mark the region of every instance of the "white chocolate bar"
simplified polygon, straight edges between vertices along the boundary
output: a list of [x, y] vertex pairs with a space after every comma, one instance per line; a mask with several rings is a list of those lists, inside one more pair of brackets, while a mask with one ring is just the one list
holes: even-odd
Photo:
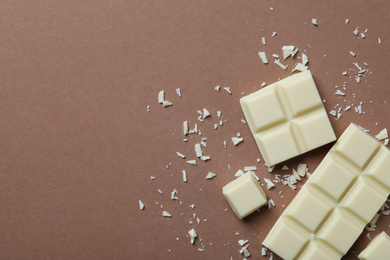
[[390, 237], [383, 230], [383, 232], [374, 237], [367, 246], [359, 255], [359, 259], [364, 260], [372, 260], [389, 259], [390, 257]]
[[266, 195], [251, 171], [249, 171], [237, 179], [229, 183], [223, 187], [223, 193], [228, 202], [232, 209], [240, 219], [244, 218], [267, 203]]
[[310, 71], [306, 71], [286, 78], [247, 96], [241, 98], [240, 103], [249, 126], [267, 166], [271, 166], [309, 151], [336, 140], [336, 138], [328, 117], [323, 105]]
[[365, 226], [375, 215], [386, 200], [390, 192], [390, 151], [378, 141], [352, 123], [331, 149], [310, 178], [283, 213], [262, 243], [284, 259], [340, 259], [350, 248], [362, 232]]

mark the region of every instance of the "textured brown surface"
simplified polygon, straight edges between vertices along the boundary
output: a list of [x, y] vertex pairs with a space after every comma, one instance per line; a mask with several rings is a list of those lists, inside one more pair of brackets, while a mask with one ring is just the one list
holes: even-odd
[[[288, 1], [154, 1], [31, 1], [9, 1], [1, 3], [0, 14], [0, 234], [0, 259], [184, 259], [241, 259], [237, 239], [248, 239], [253, 259], [261, 258], [261, 243], [277, 218], [296, 193], [281, 185], [265, 193], [278, 204], [271, 210], [264, 209], [240, 221], [230, 209], [221, 192], [223, 186], [234, 179], [234, 173], [245, 166], [258, 165], [258, 177], [273, 178], [273, 174], [280, 174], [280, 165], [272, 175], [256, 159], [261, 157], [247, 126], [240, 121], [243, 117], [239, 104], [239, 98], [258, 89], [263, 81], [271, 83], [290, 74], [297, 58], [282, 61], [290, 67], [285, 72], [273, 64], [272, 53], [281, 54], [281, 46], [293, 43], [299, 49], [298, 57], [305, 49], [310, 61], [309, 65], [328, 112], [337, 104], [363, 102], [364, 115], [358, 115], [353, 108], [336, 121], [332, 116], [331, 121], [338, 138], [351, 121], [359, 124], [376, 134], [385, 127], [390, 128], [390, 108], [389, 101], [390, 1], [316, 1]], [[182, 122], [188, 119], [191, 128], [197, 123], [208, 145], [203, 151], [212, 160], [195, 166], [188, 165], [174, 153], [178, 151], [195, 160], [193, 147], [202, 137], [191, 134], [188, 143], [183, 142]], [[289, 167], [296, 167], [299, 162], [307, 163], [312, 173], [331, 146], [331, 144], [286, 162]], [[354, 259], [369, 241], [365, 231], [344, 259]], [[371, 70], [359, 85], [349, 76], [356, 74], [355, 61]], [[164, 108], [156, 102], [159, 90], [165, 90], [167, 100], [174, 102], [172, 107]], [[389, 231], [390, 217], [382, 216], [372, 237], [383, 230]], [[196, 110], [206, 108], [213, 114], [203, 123], [198, 122]], [[227, 123], [213, 131], [213, 124], [217, 123], [216, 110], [221, 110]], [[336, 85], [340, 86], [348, 81], [345, 98], [334, 95]], [[192, 246], [186, 234], [193, 227], [200, 236]], [[239, 131], [246, 141], [234, 147], [230, 140]], [[257, 51], [266, 51], [271, 64], [263, 65], [257, 55]], [[361, 31], [368, 29], [366, 39], [359, 39], [352, 33], [358, 25]], [[215, 85], [232, 87], [232, 95], [214, 90]], [[184, 168], [188, 174], [188, 183], [183, 183], [181, 172]], [[180, 202], [171, 200], [170, 194], [175, 188]], [[218, 176], [212, 180], [204, 179], [209, 170]], [[163, 209], [172, 214], [170, 219], [160, 216]], [[346, 78], [340, 74], [349, 68], [355, 68]], [[139, 211], [138, 199], [145, 203], [145, 210]], [[182, 88], [182, 99], [175, 94], [176, 87]], [[311, 18], [318, 18], [319, 27], [311, 25]], [[260, 45], [262, 36], [266, 36], [267, 46]], [[199, 225], [193, 217], [193, 213], [202, 220]], [[224, 139], [228, 144], [227, 150], [222, 147]], [[146, 112], [146, 105], [151, 105], [151, 112]], [[349, 55], [350, 50], [356, 53], [356, 58]], [[188, 206], [192, 204], [197, 205], [192, 211]], [[270, 37], [274, 30], [278, 36]], [[380, 36], [383, 44], [377, 44]], [[205, 252], [199, 251], [203, 244]]]

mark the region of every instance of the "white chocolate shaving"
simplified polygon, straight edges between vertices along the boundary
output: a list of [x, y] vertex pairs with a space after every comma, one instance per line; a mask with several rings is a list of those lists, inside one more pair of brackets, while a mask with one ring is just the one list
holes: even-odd
[[195, 145], [194, 149], [197, 157], [199, 158], [201, 157], [203, 153], [201, 147], [202, 146], [198, 143], [196, 144]]
[[258, 54], [260, 58], [264, 64], [268, 64], [268, 60], [266, 56], [266, 53], [264, 52], [258, 52]]
[[210, 115], [209, 111], [207, 109], [203, 108], [203, 119], [209, 117]]
[[197, 234], [194, 229], [191, 229], [188, 233], [190, 237], [191, 241], [191, 244], [194, 244], [195, 240], [197, 236]]
[[388, 132], [386, 128], [382, 129], [384, 130], [381, 130], [379, 134], [375, 136], [377, 140], [378, 140], [380, 141], [385, 139], [389, 137], [388, 134]]
[[185, 170], [182, 170], [183, 178], [183, 182], [186, 183], [187, 181], [187, 174]]
[[195, 165], [196, 167], [197, 163], [196, 160], [190, 160], [185, 162], [187, 162], [187, 163], [191, 165]]
[[289, 65], [285, 65], [281, 64], [279, 59], [278, 59], [274, 61], [275, 64], [284, 70], [287, 70], [288, 66]]
[[284, 46], [282, 47], [283, 55], [283, 59], [286, 60], [292, 53], [294, 49], [294, 46]]
[[165, 107], [172, 106], [172, 103], [168, 101], [164, 100], [162, 103], [164, 108]]
[[163, 211], [162, 214], [163, 217], [168, 217], [168, 218], [172, 217], [172, 215], [166, 211]]
[[159, 92], [158, 95], [158, 103], [161, 104], [163, 103], [165, 97], [165, 93], [163, 90]]
[[140, 210], [144, 210], [145, 207], [141, 200], [139, 200], [139, 206]]
[[232, 136], [232, 141], [235, 146], [236, 146], [244, 140], [243, 138], [233, 137]]
[[211, 179], [215, 177], [217, 175], [211, 172], [209, 172], [206, 177], [206, 179]]

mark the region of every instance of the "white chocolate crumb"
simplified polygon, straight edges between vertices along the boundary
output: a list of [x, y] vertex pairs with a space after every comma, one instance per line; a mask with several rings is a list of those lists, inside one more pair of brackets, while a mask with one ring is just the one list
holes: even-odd
[[196, 167], [197, 163], [196, 160], [190, 160], [185, 162], [187, 162], [187, 163], [191, 165], [195, 165]]
[[273, 182], [266, 178], [264, 178], [264, 182], [265, 181], [267, 185], [267, 189], [269, 190], [273, 188], [274, 186], [275, 188], [275, 184]]
[[380, 131], [380, 133], [375, 136], [377, 140], [381, 141], [382, 140], [383, 140], [389, 137], [388, 134], [388, 132], [386, 128], [384, 128], [384, 129]]
[[292, 72], [299, 71], [301, 72], [306, 71], [308, 70], [308, 66], [306, 66], [300, 63], [297, 63], [297, 64], [293, 70], [292, 71]]
[[158, 103], [161, 104], [162, 104], [165, 98], [165, 94], [164, 90], [163, 90], [159, 92], [158, 95]]
[[364, 33], [362, 33], [360, 34], [362, 39], [364, 39], [366, 37]]
[[196, 144], [195, 144], [194, 148], [196, 155], [196, 157], [200, 158], [203, 154], [201, 147], [202, 146], [198, 143]]
[[147, 105], [147, 112], [150, 112], [150, 107], [151, 106]]
[[308, 171], [307, 165], [305, 164], [299, 163], [298, 167], [297, 168], [297, 172], [300, 177], [304, 177]]
[[163, 107], [168, 107], [173, 105], [174, 104], [168, 101], [164, 100], [162, 103], [163, 105]]
[[349, 19], [346, 19], [345, 22], [345, 24], [348, 24], [349, 23]]
[[269, 166], [271, 167], [267, 167], [268, 172], [273, 172], [273, 171], [275, 167], [276, 166]]
[[241, 253], [239, 254], [244, 254], [245, 257], [250, 257], [251, 254], [250, 253], [247, 248], [248, 246], [248, 245], [244, 247], [242, 247], [242, 248], [239, 252]]
[[181, 94], [181, 90], [182, 89], [178, 88], [176, 90], [177, 95], [180, 97], [183, 96]]
[[199, 158], [203, 161], [206, 161], [211, 159], [211, 157], [209, 156], [202, 156]]
[[157, 177], [151, 176], [150, 175], [151, 180], [155, 180], [156, 178]]
[[282, 47], [283, 55], [283, 59], [286, 60], [292, 53], [294, 49], [294, 46], [284, 46]]
[[219, 85], [214, 88], [218, 93], [220, 90], [220, 86]]
[[197, 236], [197, 234], [194, 229], [191, 229], [188, 233], [190, 237], [191, 241], [191, 244], [194, 244], [195, 240]]
[[177, 194], [177, 190], [175, 188], [171, 193], [171, 199], [174, 200], [179, 200], [178, 197], [174, 196]]
[[279, 59], [279, 55], [275, 54], [272, 54], [273, 57], [277, 59]]
[[266, 82], [262, 82], [261, 87], [262, 87], [266, 86]]
[[188, 121], [184, 121], [183, 124], [183, 131], [184, 135], [186, 135], [190, 132], [189, 131]]
[[274, 61], [275, 64], [284, 70], [287, 70], [288, 66], [289, 65], [282, 65], [284, 64], [280, 63], [280, 60], [278, 59]]
[[289, 170], [289, 167], [286, 165], [285, 165], [280, 169], [283, 170]]
[[265, 45], [266, 45], [266, 38], [264, 37], [262, 37], [262, 44]]
[[257, 167], [255, 166], [246, 166], [245, 168], [244, 166], [244, 171], [256, 171], [257, 169]]
[[307, 56], [307, 54], [306, 56], [303, 52], [302, 55], [302, 64], [305, 65], [309, 62], [309, 60]]
[[214, 124], [214, 129], [215, 131], [218, 127], [218, 124]]
[[145, 207], [141, 200], [139, 200], [139, 206], [140, 210], [144, 210]]
[[211, 172], [209, 172], [206, 177], [206, 179], [211, 179], [215, 177], [217, 175]]
[[172, 215], [166, 211], [163, 211], [162, 214], [163, 217], [168, 217], [168, 218], [172, 217]]
[[295, 170], [294, 168], [293, 170], [293, 175], [296, 180], [300, 181], [301, 179], [299, 175]]
[[353, 35], [354, 33], [357, 37], [358, 35], [358, 31], [359, 27], [358, 27], [353, 31]]
[[263, 63], [264, 64], [268, 64], [268, 60], [266, 56], [266, 53], [264, 52], [258, 52], [258, 54]]
[[386, 138], [384, 142], [384, 144], [386, 147], [389, 143], [389, 138]]
[[299, 50], [298, 49], [294, 49], [291, 54], [292, 57], [294, 57]]
[[208, 110], [204, 108], [203, 109], [203, 119], [204, 119], [210, 116], [210, 114]]
[[318, 22], [317, 19], [313, 18], [312, 19], [312, 24], [316, 26], [318, 26]]
[[223, 87], [224, 90], [231, 95], [232, 93], [230, 87]]
[[378, 44], [381, 44], [381, 39], [382, 38], [378, 37]]
[[338, 90], [334, 93], [337, 95], [341, 96], [345, 96], [345, 93], [341, 92], [343, 91]]
[[195, 207], [194, 203], [193, 205], [192, 203], [189, 207], [192, 209], [196, 208]]
[[347, 71], [345, 71], [341, 73], [343, 74], [341, 75], [346, 76], [347, 75]]
[[277, 32], [273, 32], [271, 36], [273, 37], [277, 35]]
[[223, 140], [224, 146], [225, 150], [227, 148], [227, 144], [226, 139], [224, 142]]
[[276, 206], [275, 202], [271, 199], [269, 199], [268, 202], [268, 209], [272, 209], [271, 208]]
[[244, 173], [240, 168], [235, 174], [235, 177], [239, 178], [240, 177], [245, 174]]
[[187, 181], [187, 174], [185, 170], [182, 170], [183, 178], [183, 182], [186, 183]]
[[354, 58], [356, 55], [354, 52], [350, 51], [350, 53]]
[[231, 138], [234, 145], [236, 146], [244, 140], [243, 138], [233, 137]]
[[184, 159], [185, 158], [187, 157], [179, 152], [176, 152], [179, 157]]
[[328, 113], [331, 115], [336, 117], [337, 116], [337, 112], [334, 110], [332, 110]]
[[241, 246], [245, 246], [244, 245], [249, 242], [249, 240], [245, 240], [241, 239], [237, 241], [239, 242], [237, 243]]
[[262, 251], [262, 256], [266, 256], [267, 254], [267, 249], [264, 247], [263, 246], [261, 253]]

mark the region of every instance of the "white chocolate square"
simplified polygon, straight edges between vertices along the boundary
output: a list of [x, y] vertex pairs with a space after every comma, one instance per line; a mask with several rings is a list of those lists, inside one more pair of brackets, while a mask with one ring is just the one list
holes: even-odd
[[[269, 162], [272, 165], [280, 161], [286, 160], [299, 154], [298, 146], [297, 147], [289, 124], [283, 124], [269, 132], [255, 135], [255, 139], [259, 145], [260, 148], [265, 161]], [[280, 149], [280, 147], [284, 147], [284, 149]]]
[[375, 139], [371, 138], [366, 138], [366, 133], [365, 133], [357, 127], [352, 127], [354, 128], [349, 128], [345, 131], [348, 131], [343, 141], [337, 143], [335, 147], [336, 151], [342, 155], [349, 159], [353, 162], [361, 169], [363, 169], [373, 153], [378, 148], [379, 144]]
[[322, 244], [317, 240], [310, 243], [299, 258], [301, 260], [334, 260], [339, 259], [343, 256], [337, 252], [331, 249], [327, 246], [323, 244]]
[[244, 218], [267, 203], [267, 199], [265, 194], [263, 190], [259, 184], [256, 180], [252, 172], [249, 171], [244, 175], [229, 183], [223, 187], [223, 193], [228, 202], [232, 209], [240, 219]]
[[[365, 226], [375, 215], [386, 200], [390, 192], [389, 186], [390, 182], [389, 166], [390, 151], [378, 141], [355, 125], [351, 124], [332, 148], [294, 199], [283, 213], [262, 244], [282, 257], [288, 259], [339, 259], [347, 252], [362, 232]], [[285, 247], [284, 243], [288, 243], [283, 236], [290, 236], [289, 240], [295, 238], [289, 233], [298, 233], [294, 247]], [[308, 241], [299, 249], [295, 248], [301, 243], [298, 241]], [[359, 149], [364, 152], [359, 153], [353, 149]], [[304, 238], [298, 236], [306, 236], [306, 240]]]
[[334, 133], [326, 112], [323, 108], [302, 116], [292, 120], [293, 126], [297, 128], [301, 135], [303, 146], [303, 151], [307, 151], [312, 150], [321, 146], [324, 144], [331, 142], [335, 140], [335, 135]]
[[335, 201], [339, 201], [345, 190], [350, 184], [357, 175], [354, 171], [347, 169], [337, 161], [333, 158], [332, 154], [330, 154], [324, 158], [320, 165], [310, 179], [310, 183], [317, 185], [321, 189], [330, 195]]
[[383, 232], [374, 237], [363, 251], [358, 255], [359, 259], [364, 260], [376, 260], [389, 259], [390, 257], [390, 238], [383, 230]]
[[[308, 188], [302, 190], [290, 204], [286, 209], [283, 214], [294, 218], [307, 228], [312, 232], [314, 232], [325, 217], [333, 207], [332, 203], [325, 197], [323, 196], [314, 189]], [[308, 214], [309, 211], [312, 214]]]
[[388, 194], [378, 187], [373, 186], [362, 178], [358, 180], [344, 199], [341, 204], [342, 207], [348, 208], [364, 219], [367, 222], [369, 222], [377, 212], [380, 207], [386, 202], [387, 196]]
[[253, 132], [257, 132], [270, 125], [288, 120], [284, 114], [277, 95], [275, 85], [271, 85], [260, 92], [260, 91], [254, 93], [246, 97], [245, 103], [241, 103], [243, 107], [247, 112], [247, 119], [248, 123], [251, 127]]
[[277, 254], [284, 259], [294, 259], [298, 253], [305, 244], [309, 239], [309, 233], [303, 228], [293, 222], [289, 219], [285, 217], [281, 217], [275, 224], [271, 231], [271, 233], [274, 229], [274, 234], [272, 237], [268, 237], [264, 240], [263, 245], [270, 249], [274, 251], [278, 249]]
[[322, 102], [321, 98], [315, 86], [315, 83], [309, 71], [308, 72], [297, 74], [297, 76], [292, 76], [278, 82], [276, 84], [281, 86], [282, 89], [285, 93], [292, 112], [293, 116], [296, 116], [303, 113], [312, 108], [319, 105], [321, 106]]
[[249, 126], [267, 166], [272, 166], [279, 163], [336, 140], [335, 135], [319, 95], [310, 71], [306, 71], [286, 78], [240, 99], [240, 103]]
[[377, 159], [376, 157], [375, 163], [371, 163], [368, 167], [365, 173], [368, 176], [376, 180], [381, 183], [390, 191], [390, 177], [389, 179], [390, 171], [390, 153], [389, 153], [387, 148], [383, 147], [382, 147], [378, 154]]
[[317, 236], [317, 238], [325, 241], [333, 246], [344, 254], [347, 252], [356, 239], [361, 233], [366, 223], [361, 222], [353, 216], [352, 216], [345, 211], [337, 207], [332, 214], [325, 223], [320, 230]]

